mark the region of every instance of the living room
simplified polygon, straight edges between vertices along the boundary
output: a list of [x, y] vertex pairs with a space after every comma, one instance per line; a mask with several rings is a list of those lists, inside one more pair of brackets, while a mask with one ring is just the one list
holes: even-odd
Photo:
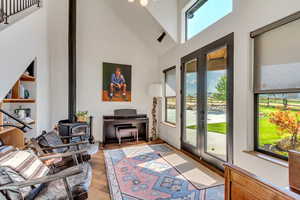
[[[65, 198], [74, 199], [251, 199], [247, 194], [252, 192], [251, 187], [237, 195], [234, 186], [233, 173], [240, 169], [247, 174], [248, 181], [262, 186], [254, 191], [272, 191], [284, 199], [298, 199], [300, 194], [289, 190], [300, 188], [297, 173], [292, 170], [299, 165], [299, 156], [294, 151], [299, 151], [299, 136], [300, 86], [296, 69], [299, 65], [299, 18], [300, 2], [296, 0], [280, 1], [194, 0], [60, 0], [0, 0], [0, 63], [1, 67], [0, 82], [0, 132], [1, 146], [12, 146], [8, 154], [25, 155], [30, 148], [40, 157], [50, 156], [46, 152], [63, 154], [74, 162], [61, 159], [64, 170], [57, 170], [60, 176], [74, 177], [74, 173], [79, 176], [83, 174], [75, 170], [77, 164], [87, 169], [85, 176], [90, 176], [90, 183], [85, 183], [84, 193], [67, 186], [62, 188]], [[46, 179], [32, 196], [19, 192], [22, 198], [34, 199], [45, 198], [47, 189], [56, 187], [50, 184], [54, 175], [44, 168], [45, 172], [35, 178]], [[58, 150], [44, 144], [48, 139], [56, 136], [61, 138], [56, 145], [62, 145]], [[0, 197], [11, 199], [7, 192], [10, 188], [5, 188], [0, 176]], [[277, 199], [271, 195], [267, 196], [255, 195], [252, 199]], [[25, 181], [31, 181], [24, 171], [18, 171]], [[40, 162], [52, 167], [53, 162], [41, 158]], [[63, 149], [71, 146], [79, 148], [72, 153]], [[4, 156], [0, 155], [0, 169], [7, 166], [1, 161]], [[163, 187], [169, 185], [171, 180], [175, 191]], [[180, 177], [179, 185], [174, 183], [174, 177]], [[166, 172], [170, 178], [160, 181]], [[61, 184], [66, 180], [72, 182], [71, 178], [61, 178]], [[60, 199], [54, 195], [47, 199]], [[189, 188], [183, 190], [182, 184]]]

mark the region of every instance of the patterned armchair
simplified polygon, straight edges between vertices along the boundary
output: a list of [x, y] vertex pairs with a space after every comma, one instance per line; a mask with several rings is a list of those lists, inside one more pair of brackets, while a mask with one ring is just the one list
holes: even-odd
[[[39, 158], [31, 151], [11, 151], [5, 154], [0, 154], [0, 200], [20, 200], [24, 199], [29, 200], [53, 200], [74, 199], [83, 200], [88, 198], [88, 189], [91, 182], [92, 172], [90, 164], [86, 162], [79, 164], [75, 152], [46, 156]], [[54, 173], [42, 162], [50, 159], [68, 157], [71, 155], [77, 164], [77, 165], [64, 170], [58, 173]]]
[[37, 138], [38, 139], [34, 139], [31, 141], [36, 141], [35, 143], [39, 145], [42, 150], [43, 151], [38, 153], [40, 153], [44, 152], [45, 153], [62, 153], [79, 150], [84, 150], [88, 153], [86, 157], [90, 158], [90, 155], [98, 151], [98, 146], [93, 144], [91, 144], [87, 141], [85, 141], [79, 140], [79, 141], [66, 144], [63, 143], [63, 139], [70, 138], [74, 139], [78, 138], [80, 139], [82, 135], [79, 134], [71, 136], [59, 136], [59, 134], [55, 131], [51, 131], [49, 132], [43, 131], [42, 135]]

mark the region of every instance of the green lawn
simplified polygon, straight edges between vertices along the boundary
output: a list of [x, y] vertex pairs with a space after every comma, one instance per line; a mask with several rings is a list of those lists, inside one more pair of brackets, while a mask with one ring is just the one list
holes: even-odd
[[262, 146], [266, 144], [273, 144], [279, 141], [284, 136], [277, 134], [278, 130], [277, 130], [275, 125], [269, 122], [269, 119], [266, 117], [264, 117], [259, 120], [259, 138], [260, 144], [258, 145]]
[[222, 134], [226, 134], [227, 131], [226, 130], [227, 128], [226, 123], [215, 123], [213, 124], [208, 124], [208, 130], [209, 132], [213, 132]]
[[[270, 145], [274, 145], [283, 139], [290, 136], [291, 135], [286, 133], [281, 135], [278, 129], [274, 124], [270, 122], [270, 114], [278, 111], [285, 106], [282, 105], [278, 106], [278, 104], [282, 104], [282, 100], [281, 100], [270, 102], [270, 106], [268, 107], [265, 100], [261, 99], [260, 100], [261, 104], [259, 108], [258, 124], [259, 130], [258, 129], [259, 139], [259, 145], [261, 148], [265, 148], [264, 146], [269, 144]], [[220, 123], [208, 124], [207, 126], [208, 132], [212, 132], [222, 134], [226, 134], [226, 123], [224, 122], [225, 123]], [[300, 101], [298, 100], [289, 100], [288, 103], [289, 111], [293, 114], [299, 113], [300, 115]], [[284, 156], [288, 156], [287, 152], [279, 151], [274, 152], [280, 154]], [[191, 129], [195, 129], [198, 127], [195, 125], [191, 126], [186, 127]], [[299, 142], [300, 140], [300, 135], [299, 137]], [[299, 119], [300, 121], [300, 117], [299, 115]]]
[[[226, 123], [224, 122], [225, 123], [220, 123], [208, 124], [208, 130], [209, 132], [213, 132], [222, 134], [226, 134]], [[195, 125], [191, 126], [186, 127], [189, 129], [195, 129], [198, 127]]]
[[[262, 106], [258, 109], [261, 114], [259, 121], [259, 144], [260, 146], [264, 146], [266, 144], [274, 144], [284, 138], [289, 136], [288, 134], [280, 135], [278, 133], [276, 126], [269, 121], [269, 117], [268, 116], [270, 113], [278, 111], [278, 109], [271, 107]], [[220, 123], [208, 124], [208, 131], [222, 134], [226, 134], [226, 123], [224, 122], [225, 123]], [[195, 129], [198, 127], [195, 125], [191, 126], [186, 127], [191, 129]], [[292, 113], [296, 113], [298, 111], [291, 111]]]

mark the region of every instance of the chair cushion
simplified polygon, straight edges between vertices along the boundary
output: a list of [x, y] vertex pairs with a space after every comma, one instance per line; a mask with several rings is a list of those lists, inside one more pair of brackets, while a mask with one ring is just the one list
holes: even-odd
[[27, 180], [29, 179], [33, 179], [40, 178], [48, 174], [49, 170], [49, 168], [33, 153], [26, 151], [8, 151], [8, 152], [0, 154], [0, 166], [6, 167], [10, 167], [12, 169], [17, 172]]
[[[0, 199], [3, 200], [5, 199], [12, 200], [10, 199], [17, 200], [21, 199], [20, 200], [24, 199], [29, 200], [34, 199], [37, 194], [44, 186], [43, 184], [37, 186], [32, 188], [30, 187], [21, 188], [17, 190], [10, 190], [0, 191]], [[4, 185], [13, 183], [18, 182], [22, 182], [26, 180], [18, 173], [12, 169], [8, 167], [0, 167], [0, 185]]]
[[[5, 167], [0, 167], [0, 185], [12, 184], [10, 183], [25, 181], [25, 179], [16, 172], [9, 168]], [[2, 198], [5, 199], [14, 199], [18, 200], [23, 198], [24, 196], [28, 195], [31, 190], [30, 186], [26, 188], [22, 188], [23, 194], [23, 196], [20, 190], [6, 190], [0, 191], [0, 193], [2, 196], [0, 199], [2, 200]]]
[[[44, 132], [40, 137], [39, 135], [38, 141], [39, 145], [40, 145], [44, 147], [54, 147], [58, 145], [63, 145], [63, 143], [61, 139], [57, 133], [56, 131], [51, 131], [49, 132]], [[57, 149], [53, 149], [52, 151], [55, 153], [63, 153], [67, 151], [69, 149], [67, 148], [61, 148]]]
[[[81, 164], [80, 165], [83, 171], [81, 174], [75, 175], [67, 178], [67, 181], [74, 195], [74, 192], [79, 190], [87, 192], [91, 183], [92, 175], [92, 169], [89, 163], [85, 162]], [[67, 193], [62, 179], [48, 183], [46, 187], [39, 193], [35, 199], [36, 200], [65, 200], [67, 197]]]

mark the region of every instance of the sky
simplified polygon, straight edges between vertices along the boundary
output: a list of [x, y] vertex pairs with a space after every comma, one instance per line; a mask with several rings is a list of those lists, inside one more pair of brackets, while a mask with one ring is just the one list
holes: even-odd
[[[205, 29], [222, 18], [228, 14], [232, 12], [233, 5], [231, 0], [209, 0], [194, 13], [194, 17], [192, 19], [188, 19], [188, 30], [187, 34], [188, 39], [189, 39]], [[212, 93], [216, 91], [215, 87], [221, 77], [225, 75], [226, 71], [224, 69], [219, 71], [210, 71], [207, 73], [207, 77], [208, 93]], [[196, 96], [197, 92], [197, 77], [196, 73], [187, 73], [186, 76], [186, 89], [187, 87], [186, 95], [191, 96]]]
[[188, 24], [187, 38], [189, 39], [191, 38], [208, 27], [216, 22], [228, 14], [232, 12], [233, 4], [232, 5], [232, 0], [208, 0], [205, 4], [200, 7], [194, 14], [194, 16], [192, 19], [188, 19], [187, 26]]
[[[212, 93], [216, 92], [216, 88], [215, 88], [218, 82], [222, 76], [226, 75], [226, 70], [219, 70], [217, 71], [208, 71], [207, 74], [207, 79], [208, 93]], [[195, 73], [187, 73], [186, 76], [186, 95], [188, 96], [192, 96], [196, 97], [197, 91], [197, 74]]]

